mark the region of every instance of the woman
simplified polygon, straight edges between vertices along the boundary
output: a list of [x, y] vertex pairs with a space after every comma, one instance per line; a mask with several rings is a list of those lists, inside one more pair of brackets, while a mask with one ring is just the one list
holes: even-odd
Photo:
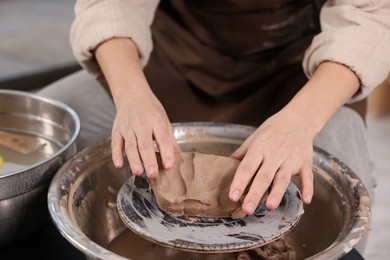
[[79, 0], [76, 5], [76, 16], [71, 33], [71, 42], [76, 58], [106, 89], [107, 93], [101, 90], [95, 81], [82, 72], [45, 89], [41, 94], [53, 96], [64, 101], [74, 107], [82, 119], [82, 132], [79, 140], [80, 148], [111, 134], [113, 163], [119, 168], [124, 165], [122, 154], [124, 148], [133, 173], [139, 175], [145, 170], [149, 178], [157, 177], [158, 171], [153, 142], [158, 145], [165, 168], [173, 167], [174, 152], [177, 148], [171, 127], [171, 122], [195, 121], [211, 121], [255, 125], [257, 129], [232, 156], [242, 160], [230, 189], [230, 200], [237, 201], [252, 178], [250, 189], [243, 202], [243, 209], [246, 214], [252, 214], [264, 192], [272, 185], [266, 204], [271, 210], [278, 206], [292, 176], [298, 174], [301, 180], [303, 203], [310, 203], [313, 195], [312, 151], [313, 143], [338, 157], [358, 173], [371, 194], [373, 185], [368, 151], [365, 142], [364, 115], [344, 106], [364, 99], [386, 76], [390, 69], [390, 4], [387, 0], [344, 0], [323, 2], [319, 1], [277, 0], [267, 1], [213, 0], [185, 1], [181, 0], [153, 1], [115, 1]]

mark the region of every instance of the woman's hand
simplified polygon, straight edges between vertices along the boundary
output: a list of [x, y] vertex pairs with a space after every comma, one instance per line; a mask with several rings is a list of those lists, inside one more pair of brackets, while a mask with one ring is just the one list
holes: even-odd
[[238, 168], [230, 190], [230, 199], [237, 201], [247, 186], [251, 183], [250, 188], [243, 202], [243, 211], [249, 215], [253, 214], [264, 193], [271, 185], [272, 188], [266, 202], [267, 208], [272, 209], [277, 208], [290, 182], [292, 175], [298, 174], [302, 184], [302, 195], [304, 203], [310, 203], [313, 193], [313, 184], [312, 161], [313, 147], [312, 145], [315, 133], [309, 130], [304, 122], [288, 111], [283, 110], [266, 120], [231, 156], [242, 160]]
[[117, 168], [121, 168], [124, 164], [123, 157], [123, 150], [125, 150], [132, 172], [137, 175], [141, 175], [145, 169], [148, 178], [153, 178], [157, 176], [159, 171], [156, 156], [155, 143], [159, 151], [165, 169], [169, 169], [173, 167], [174, 163], [174, 150], [178, 149], [170, 122], [166, 113], [163, 107], [150, 88], [145, 77], [140, 63], [137, 49], [132, 40], [125, 38], [113, 38], [101, 44], [96, 50], [96, 58], [107, 80], [112, 97], [117, 111], [112, 130], [112, 140], [111, 144], [112, 152], [112, 160]]
[[155, 178], [159, 172], [154, 144], [154, 141], [157, 146], [165, 169], [169, 169], [173, 167], [174, 159], [173, 152], [176, 145], [171, 125], [169, 120], [163, 107], [149, 88], [142, 88], [139, 86], [134, 86], [122, 96], [117, 98], [115, 103], [117, 111], [112, 130], [112, 141], [111, 145], [112, 151], [112, 158], [115, 166], [119, 168], [123, 166], [123, 159], [122, 152], [125, 150], [132, 172], [137, 175], [142, 174], [145, 168], [146, 173], [149, 178]]
[[302, 184], [302, 198], [304, 203], [310, 203], [313, 195], [312, 150], [314, 137], [322, 128], [332, 115], [358, 91], [360, 83], [353, 71], [343, 65], [331, 62], [325, 62], [320, 64], [313, 76], [297, 94], [283, 109], [263, 123], [241, 146], [232, 156], [242, 160], [238, 168], [230, 188], [229, 196], [231, 200], [238, 201], [248, 185], [249, 190], [243, 201], [243, 211], [249, 215], [253, 213], [266, 190], [271, 186], [271, 191], [266, 202], [266, 206], [271, 209], [277, 208], [293, 174], [298, 174]]

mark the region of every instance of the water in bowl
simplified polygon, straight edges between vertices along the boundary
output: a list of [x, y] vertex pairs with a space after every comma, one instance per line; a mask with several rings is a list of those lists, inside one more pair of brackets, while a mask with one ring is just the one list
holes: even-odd
[[0, 145], [0, 155], [2, 158], [3, 162], [0, 166], [0, 177], [16, 172], [23, 171], [31, 166], [43, 161], [58, 151], [61, 147], [56, 143], [38, 136], [41, 141], [45, 143], [42, 147], [28, 154], [23, 154], [8, 148]]
[[[238, 252], [222, 253], [197, 253], [180, 250], [163, 246], [147, 240], [137, 235], [130, 230], [126, 230], [113, 240], [107, 247], [107, 249], [123, 257], [134, 260], [153, 260], [157, 259], [166, 260], [232, 260], [241, 259], [246, 260], [259, 259], [259, 255], [255, 254], [255, 250], [247, 250]], [[276, 253], [268, 259], [304, 259], [303, 247], [302, 243], [288, 233], [283, 239], [294, 249], [294, 254], [289, 256], [283, 255], [276, 256]]]

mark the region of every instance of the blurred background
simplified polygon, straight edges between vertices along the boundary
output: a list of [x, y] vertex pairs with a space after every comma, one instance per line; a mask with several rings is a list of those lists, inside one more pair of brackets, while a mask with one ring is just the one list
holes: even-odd
[[74, 16], [73, 11], [75, 1], [69, 0], [0, 0], [0, 88], [29, 89], [40, 88], [46, 84], [74, 71], [80, 68], [74, 58], [70, 47], [68, 38], [70, 26]]
[[[40, 88], [62, 77], [80, 69], [72, 54], [68, 39], [70, 26], [74, 16], [73, 10], [75, 1], [69, 0], [0, 0], [0, 88], [24, 90], [29, 91]], [[365, 259], [373, 259], [377, 260], [390, 259], [390, 82], [388, 78], [387, 82], [378, 87], [370, 97], [367, 117], [368, 139], [373, 161], [375, 165], [378, 185], [376, 191], [375, 202], [372, 208], [372, 223], [366, 251], [364, 255]], [[4, 250], [0, 248], [0, 259], [3, 254]]]

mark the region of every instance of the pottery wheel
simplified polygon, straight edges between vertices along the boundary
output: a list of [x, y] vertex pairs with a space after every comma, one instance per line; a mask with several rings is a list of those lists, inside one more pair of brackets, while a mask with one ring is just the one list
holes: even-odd
[[303, 213], [303, 205], [298, 188], [291, 182], [285, 194], [279, 207], [275, 210], [268, 210], [263, 206], [259, 206], [253, 215], [239, 219], [223, 218], [216, 219], [212, 218], [188, 217], [184, 216], [180, 217], [173, 216], [166, 212], [161, 210], [157, 205], [154, 197], [150, 190], [149, 185], [145, 177], [137, 177], [134, 175], [124, 183], [119, 192], [117, 198], [117, 205], [121, 219], [128, 228], [140, 236], [146, 239], [165, 246], [189, 251], [204, 252], [234, 252], [261, 246], [277, 239], [284, 235], [294, 227]]

